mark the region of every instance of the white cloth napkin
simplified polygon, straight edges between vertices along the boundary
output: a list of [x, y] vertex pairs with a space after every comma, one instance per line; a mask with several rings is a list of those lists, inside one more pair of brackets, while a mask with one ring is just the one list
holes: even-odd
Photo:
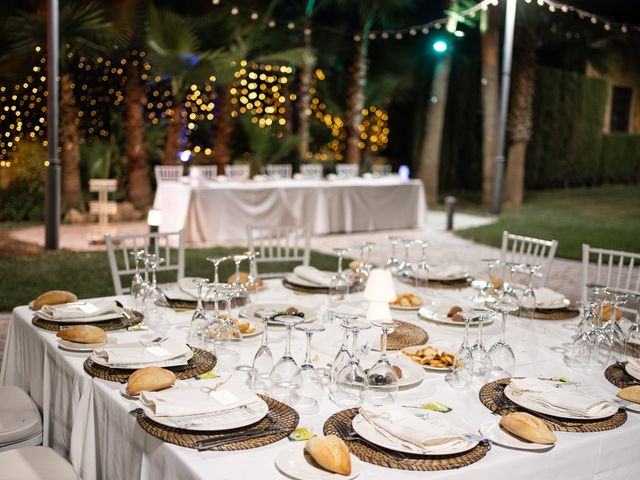
[[564, 304], [565, 296], [562, 294], [545, 287], [534, 289], [537, 308], [557, 308], [565, 306]]
[[458, 265], [450, 264], [451, 265], [430, 266], [430, 278], [434, 280], [449, 280], [459, 278], [465, 276], [466, 272], [464, 268]]
[[466, 442], [463, 431], [459, 426], [451, 424], [441, 413], [438, 418], [434, 415], [423, 419], [414, 415], [407, 410], [400, 407], [376, 407], [366, 408], [362, 407], [359, 412], [361, 416], [379, 433], [388, 440], [418, 453], [435, 453], [448, 450]]
[[315, 267], [299, 265], [294, 268], [294, 274], [302, 279], [316, 284], [325, 287], [329, 287], [331, 280], [333, 274], [319, 270]]
[[627, 364], [625, 368], [626, 371], [632, 376], [640, 380], [640, 360], [636, 359], [630, 359]]
[[260, 399], [241, 381], [231, 378], [215, 391], [207, 392], [206, 390], [224, 382], [229, 377], [221, 377], [215, 379], [195, 382], [193, 386], [154, 392], [141, 392], [140, 398], [143, 404], [156, 416], [179, 416], [217, 413], [251, 404], [256, 402]]
[[191, 351], [187, 344], [170, 339], [164, 341], [156, 344], [143, 341], [110, 345], [100, 348], [94, 350], [93, 354], [108, 364], [120, 365], [154, 363], [160, 362], [188, 355]]
[[50, 305], [44, 305], [38, 312], [42, 318], [54, 320], [67, 319], [73, 319], [93, 317], [113, 313], [119, 313], [122, 309], [116, 304], [114, 300], [97, 300], [95, 301], [85, 301], [73, 302], [68, 304]]
[[529, 400], [556, 412], [560, 415], [565, 414], [588, 418], [596, 416], [612, 406], [611, 402], [607, 400], [604, 394], [599, 398], [597, 392], [591, 392], [578, 388], [574, 385], [542, 380], [537, 378], [525, 377], [527, 378], [512, 378], [510, 384], [510, 392], [512, 396], [525, 398]]

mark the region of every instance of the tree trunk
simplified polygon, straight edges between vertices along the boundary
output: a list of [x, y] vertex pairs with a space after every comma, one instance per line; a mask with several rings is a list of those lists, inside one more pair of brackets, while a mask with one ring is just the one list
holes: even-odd
[[448, 90], [449, 77], [451, 61], [450, 56], [444, 55], [437, 60], [434, 69], [434, 74], [430, 97], [426, 109], [425, 129], [421, 148], [418, 172], [418, 177], [424, 182], [428, 204], [433, 205], [438, 203], [439, 168], [443, 129], [444, 125]]
[[492, 200], [494, 167], [495, 158], [497, 154], [497, 140], [499, 124], [499, 68], [500, 36], [498, 28], [498, 9], [492, 8], [487, 12], [483, 12], [481, 21], [482, 43], [482, 94], [483, 116], [483, 166], [482, 189], [482, 201], [485, 208], [490, 208]]
[[359, 40], [355, 42], [355, 53], [349, 73], [348, 81], [347, 98], [345, 114], [346, 140], [345, 159], [346, 163], [355, 164], [360, 164], [360, 149], [357, 144], [360, 142], [360, 127], [362, 120], [362, 110], [364, 106], [364, 97], [367, 75], [368, 35], [367, 29], [359, 36]]
[[505, 180], [505, 207], [512, 208], [521, 205], [524, 196], [526, 149], [531, 136], [533, 119], [533, 101], [535, 93], [536, 55], [536, 40], [530, 35], [525, 34], [520, 40], [517, 52], [514, 56], [516, 60], [510, 97], [510, 105], [508, 123], [508, 131], [510, 143], [507, 154], [507, 162]]
[[173, 114], [169, 121], [162, 162], [163, 165], [175, 165], [179, 164], [178, 154], [180, 147], [180, 137], [183, 125], [182, 113], [184, 108], [179, 92], [174, 92], [175, 97], [176, 99]]
[[[309, 127], [309, 118], [311, 114], [310, 106], [311, 100], [311, 95], [309, 91], [311, 86], [312, 70], [312, 66], [308, 62], [304, 62], [298, 66], [299, 88], [297, 107], [298, 133], [298, 140], [297, 151], [300, 164], [308, 160], [310, 138]], [[308, 16], [303, 31], [302, 47], [307, 51], [311, 51], [311, 31], [309, 25]]]
[[61, 126], [60, 133], [61, 138], [62, 188], [62, 200], [65, 208], [77, 208], [84, 209], [80, 172], [80, 136], [78, 128], [79, 123], [71, 76], [67, 73], [60, 76], [60, 122]]
[[144, 139], [144, 106], [146, 102], [144, 91], [140, 79], [138, 70], [131, 65], [128, 69], [126, 85], [126, 125], [127, 131], [126, 154], [128, 161], [128, 177], [127, 194], [129, 199], [137, 209], [144, 209], [151, 205], [152, 199], [152, 193], [150, 176], [148, 147]]
[[233, 126], [230, 115], [231, 111], [230, 92], [224, 87], [219, 89], [217, 100], [215, 134], [214, 153], [215, 162], [218, 168], [218, 174], [224, 174], [224, 166], [231, 163], [231, 141], [233, 133]]

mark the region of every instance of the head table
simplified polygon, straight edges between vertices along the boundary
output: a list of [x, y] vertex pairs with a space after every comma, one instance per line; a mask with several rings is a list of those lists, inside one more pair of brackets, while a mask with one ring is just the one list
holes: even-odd
[[175, 181], [159, 183], [154, 202], [154, 208], [162, 211], [161, 232], [171, 232], [184, 229], [186, 242], [191, 244], [206, 243], [216, 244], [246, 238], [245, 225], [267, 227], [275, 225], [308, 226], [312, 234], [319, 235], [333, 233], [384, 230], [422, 227], [425, 219], [426, 205], [424, 186], [420, 180], [401, 181], [398, 176], [368, 179], [360, 178], [330, 180], [282, 180], [259, 182], [207, 182], [203, 184], [194, 184]]
[[[130, 413], [137, 405], [121, 396], [119, 384], [91, 378], [82, 368], [87, 354], [72, 353], [58, 349], [55, 334], [32, 326], [33, 312], [24, 306], [14, 309], [10, 322], [1, 375], [2, 385], [18, 385], [31, 395], [43, 413], [45, 443], [68, 457], [83, 479], [153, 479], [166, 478], [195, 479], [285, 479], [274, 464], [275, 457], [292, 442], [285, 439], [264, 447], [233, 452], [201, 452], [165, 443], [144, 432]], [[559, 442], [552, 450], [541, 452], [511, 450], [495, 444], [481, 461], [460, 469], [428, 473], [394, 470], [366, 463], [359, 478], [370, 480], [434, 478], [439, 479], [466, 479], [569, 478], [626, 479], [637, 478], [640, 467], [638, 451], [640, 432], [640, 415], [629, 411], [627, 423], [616, 429], [597, 433], [556, 433]], [[570, 370], [562, 361], [562, 350], [570, 339], [577, 320], [553, 321], [531, 320], [509, 317], [506, 340], [514, 347], [517, 363], [514, 374], [587, 380], [614, 394], [618, 390], [608, 383], [600, 371], [586, 374]], [[450, 387], [441, 372], [427, 372], [425, 379], [415, 388], [399, 391], [399, 404], [443, 403], [462, 414], [475, 428], [497, 420], [478, 400], [478, 390], [457, 390]], [[421, 320], [415, 312], [397, 311], [393, 317], [419, 325], [428, 331], [430, 344], [455, 351], [462, 340], [462, 327], [441, 325]], [[299, 295], [284, 288], [278, 280], [269, 280], [253, 303], [283, 302], [321, 309], [328, 299], [323, 295]], [[165, 323], [156, 325], [156, 332], [109, 332], [121, 341], [154, 337], [165, 333], [174, 338], [187, 338], [192, 312], [169, 312]], [[324, 366], [335, 353], [341, 335], [336, 324], [314, 339], [314, 363]], [[324, 393], [318, 414], [300, 416], [300, 425], [320, 435], [326, 418], [340, 410]], [[469, 305], [473, 289], [421, 291], [423, 297], [445, 299], [462, 306]], [[241, 364], [250, 364], [260, 343], [260, 335], [245, 340], [237, 346]], [[367, 308], [361, 292], [347, 296], [337, 311], [364, 314]], [[284, 350], [285, 330], [281, 327], [269, 327], [270, 342], [275, 362]], [[303, 360], [304, 334], [294, 330], [293, 353], [298, 363]], [[499, 336], [499, 321], [484, 328], [485, 345], [490, 346]], [[380, 332], [375, 327], [362, 335], [360, 343], [376, 341]], [[236, 376], [246, 375], [227, 366]]]

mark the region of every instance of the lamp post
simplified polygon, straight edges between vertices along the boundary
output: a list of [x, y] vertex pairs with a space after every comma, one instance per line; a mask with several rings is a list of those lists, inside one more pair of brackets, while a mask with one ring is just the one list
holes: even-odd
[[48, 164], [46, 173], [45, 190], [45, 248], [52, 250], [59, 250], [59, 235], [61, 208], [61, 168], [58, 156], [58, 61], [59, 48], [58, 0], [48, 0], [47, 5], [47, 114]]
[[517, 0], [507, 0], [505, 28], [503, 52], [501, 89], [497, 152], [494, 164], [493, 195], [491, 209], [492, 214], [499, 214], [501, 210], [503, 175], [505, 162], [506, 134], [511, 71], [514, 30]]

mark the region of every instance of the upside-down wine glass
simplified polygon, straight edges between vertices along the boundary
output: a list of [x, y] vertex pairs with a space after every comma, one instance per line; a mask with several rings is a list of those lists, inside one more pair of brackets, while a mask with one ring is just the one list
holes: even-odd
[[300, 317], [295, 315], [277, 315], [274, 319], [285, 325], [287, 334], [286, 338], [285, 351], [283, 355], [274, 366], [270, 373], [269, 380], [270, 387], [269, 391], [271, 396], [290, 405], [296, 400], [296, 393], [292, 388], [292, 381], [298, 370], [298, 366], [291, 353], [291, 339], [293, 327], [304, 320]]
[[216, 284], [220, 283], [219, 276], [219, 265], [223, 262], [229, 259], [229, 257], [223, 256], [219, 256], [217, 257], [207, 257], [206, 260], [212, 263], [214, 267], [214, 272], [213, 283]]
[[360, 321], [353, 321], [348, 324], [348, 328], [351, 334], [352, 342], [351, 357], [348, 363], [338, 373], [336, 377], [336, 386], [332, 400], [340, 407], [348, 408], [360, 406], [366, 397], [366, 392], [368, 388], [368, 382], [366, 374], [360, 365], [357, 355], [357, 342], [359, 332], [371, 327], [371, 323]]
[[534, 276], [542, 267], [541, 265], [523, 264], [520, 268], [520, 272], [528, 275], [528, 283], [521, 296], [520, 301], [520, 309], [519, 314], [533, 320], [536, 307], [536, 301], [535, 292], [533, 286], [533, 280]]
[[400, 265], [400, 261], [397, 256], [397, 245], [401, 238], [397, 236], [388, 236], [389, 240], [391, 244], [391, 254], [388, 259], [384, 268], [386, 270], [390, 271], [392, 275], [396, 275], [399, 269]]
[[414, 244], [414, 240], [404, 239], [400, 239], [404, 247], [404, 257], [398, 269], [397, 276], [400, 282], [407, 284], [414, 285], [415, 283], [415, 272], [412, 264], [410, 260], [410, 255], [409, 248]]
[[471, 349], [473, 360], [473, 382], [482, 384], [486, 383], [491, 373], [491, 358], [484, 345], [483, 338], [483, 325], [484, 321], [493, 316], [493, 312], [486, 310], [475, 310], [474, 313], [478, 323], [477, 337], [475, 342]]
[[397, 398], [399, 381], [397, 373], [387, 357], [387, 342], [389, 331], [400, 326], [400, 322], [392, 320], [374, 320], [371, 324], [382, 329], [381, 343], [380, 348], [381, 353], [379, 358], [373, 366], [368, 370], [367, 374], [368, 388], [365, 393], [365, 400], [369, 403], [375, 405], [390, 405], [395, 404]]
[[371, 255], [373, 250], [375, 246], [375, 242], [368, 242], [368, 241], [364, 243], [365, 252], [364, 250], [364, 260], [363, 258], [364, 267], [368, 276], [371, 271], [374, 267], [371, 261]]
[[503, 296], [500, 301], [492, 305], [492, 308], [501, 314], [501, 332], [499, 340], [494, 343], [489, 350], [489, 354], [494, 372], [500, 378], [511, 375], [515, 362], [515, 356], [512, 349], [506, 341], [506, 319], [507, 315], [511, 314], [518, 310], [518, 307], [509, 296]]
[[350, 250], [346, 248], [334, 248], [333, 250], [338, 257], [338, 270], [332, 277], [329, 286], [329, 295], [334, 304], [344, 299], [343, 297], [349, 293], [350, 285], [349, 280], [343, 271], [343, 256]]
[[415, 243], [420, 246], [421, 251], [420, 255], [420, 259], [416, 266], [415, 279], [415, 287], [427, 287], [428, 285], [430, 268], [426, 260], [426, 251], [429, 244], [427, 240], [416, 240]]
[[[256, 260], [260, 253], [259, 251], [251, 252], [253, 251], [246, 251], [245, 254], [249, 262], [249, 273], [246, 280], [245, 284], [248, 294], [247, 302], [257, 302], [258, 292], [260, 288], [257, 270], [257, 260]], [[252, 293], [254, 298], [251, 298]]]
[[248, 291], [245, 285], [242, 281], [240, 277], [240, 266], [243, 260], [248, 259], [247, 255], [243, 254], [240, 254], [232, 256], [235, 266], [234, 282], [232, 284], [236, 289], [234, 297], [238, 299], [237, 305], [244, 305], [248, 300]]
[[[627, 332], [626, 337], [626, 342], [632, 341], [636, 343], [640, 343], [640, 293], [634, 293], [630, 294], [636, 302], [637, 306], [637, 313], [635, 319], [632, 323]], [[630, 346], [627, 342], [626, 346], [628, 347]]]
[[197, 290], [197, 304], [191, 318], [190, 331], [190, 342], [193, 342], [197, 346], [199, 342], [203, 342], [203, 336], [209, 324], [209, 317], [204, 305], [205, 286], [208, 292], [208, 280], [205, 278], [191, 278], [189, 282], [196, 286]]
[[497, 299], [497, 291], [503, 287], [503, 278], [497, 276], [495, 271], [498, 266], [501, 265], [501, 260], [492, 258], [490, 259], [482, 259], [482, 261], [487, 263], [488, 271], [488, 280], [476, 296], [472, 297], [472, 302], [480, 304], [486, 304], [495, 303]]
[[145, 254], [144, 250], [138, 250], [130, 253], [134, 260], [135, 264], [135, 272], [132, 278], [131, 282], [130, 293], [133, 298], [134, 304], [134, 309], [140, 311], [141, 309], [141, 300], [143, 296], [144, 288], [144, 280], [140, 271], [140, 262], [142, 261]]
[[323, 385], [321, 376], [318, 373], [312, 363], [311, 352], [311, 342], [313, 334], [324, 331], [325, 328], [320, 321], [311, 323], [301, 323], [296, 325], [294, 329], [304, 332], [306, 336], [306, 351], [304, 363], [300, 367], [292, 380], [292, 389], [297, 393], [292, 405], [300, 414], [310, 414], [317, 413], [319, 409], [318, 399], [322, 397], [323, 393]]
[[269, 379], [270, 373], [273, 368], [273, 356], [268, 341], [268, 321], [278, 313], [275, 311], [265, 309], [259, 312], [262, 322], [263, 330], [261, 344], [254, 357], [252, 368], [252, 389], [254, 392], [267, 393], [269, 389]]
[[343, 367], [347, 365], [351, 358], [351, 353], [349, 352], [348, 341], [349, 330], [348, 327], [350, 323], [356, 321], [358, 317], [335, 312], [334, 314], [334, 318], [338, 319], [343, 332], [342, 337], [341, 345], [339, 350], [332, 362], [332, 367], [330, 375], [330, 381], [331, 383], [330, 392], [334, 392], [335, 388], [337, 375]]
[[452, 371], [447, 373], [445, 380], [452, 388], [465, 388], [470, 385], [473, 377], [473, 356], [471, 348], [469, 344], [469, 334], [470, 322], [476, 318], [476, 313], [473, 311], [464, 311], [458, 313], [463, 317], [465, 326], [463, 342], [456, 353], [453, 366]]

